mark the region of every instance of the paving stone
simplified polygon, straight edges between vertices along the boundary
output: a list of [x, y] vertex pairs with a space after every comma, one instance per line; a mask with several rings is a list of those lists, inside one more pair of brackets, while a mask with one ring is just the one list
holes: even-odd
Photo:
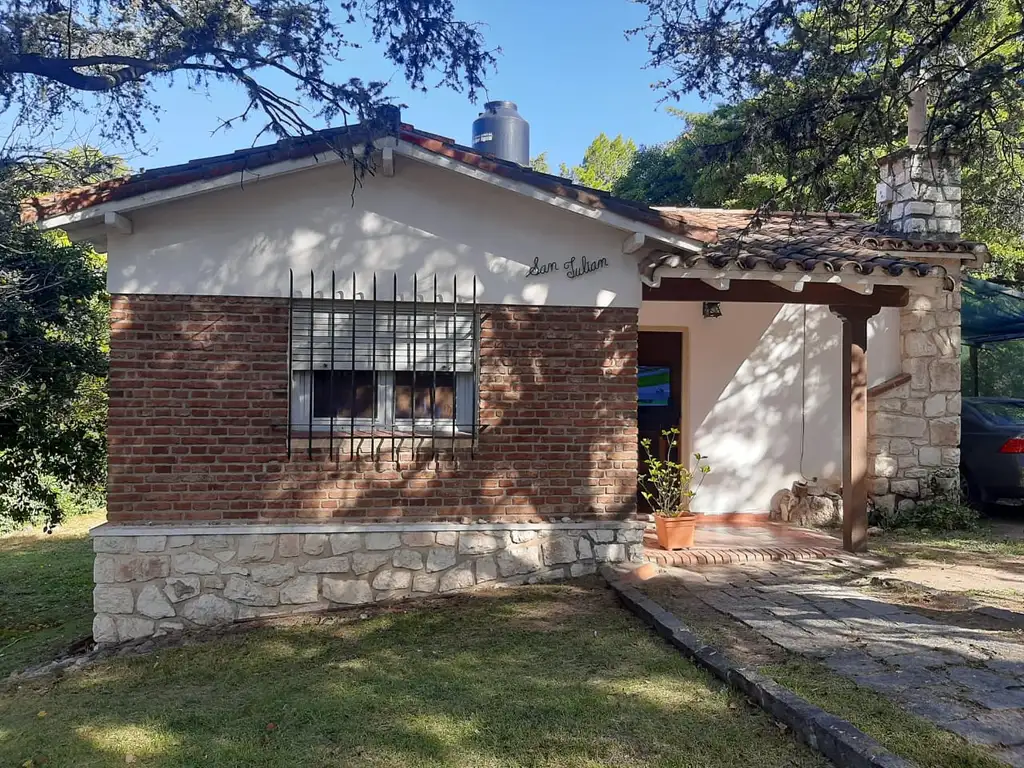
[[994, 754], [1000, 760], [1013, 768], [1024, 768], [1024, 747], [1012, 747], [1014, 748], [1001, 749], [995, 750]]
[[856, 681], [860, 684], [883, 693], [898, 694], [913, 688], [925, 688], [949, 684], [940, 673], [931, 672], [927, 670], [903, 670], [897, 669], [878, 674], [860, 675], [856, 676]]
[[980, 669], [971, 667], [961, 666], [948, 669], [949, 677], [955, 682], [974, 691], [991, 691], [1004, 689], [1015, 684], [1015, 680], [988, 669]]
[[889, 657], [885, 659], [886, 663], [892, 666], [908, 669], [917, 668], [936, 668], [964, 663], [962, 657], [946, 652], [938, 650], [919, 650], [913, 652]]
[[867, 654], [861, 651], [839, 651], [822, 660], [823, 664], [838, 673], [851, 678], [856, 675], [867, 675], [880, 674], [885, 671], [884, 666], [873, 659]]
[[936, 695], [936, 691], [932, 688], [925, 688], [915, 689], [911, 688], [898, 695], [898, 702], [904, 706], [910, 712], [933, 722], [940, 726], [967, 717], [972, 714], [972, 710], [960, 703], [948, 698]]
[[965, 738], [972, 743], [990, 745], [1016, 746], [1024, 744], [1024, 711], [1012, 711], [987, 712], [981, 715], [949, 723], [947, 727]]
[[1024, 688], [1012, 688], [988, 691], [976, 691], [966, 694], [965, 698], [975, 702], [986, 709], [993, 710], [1019, 709], [1024, 710]]
[[1010, 676], [1018, 678], [1024, 678], [1024, 661], [998, 659], [994, 659], [986, 662], [987, 667], [997, 672]]

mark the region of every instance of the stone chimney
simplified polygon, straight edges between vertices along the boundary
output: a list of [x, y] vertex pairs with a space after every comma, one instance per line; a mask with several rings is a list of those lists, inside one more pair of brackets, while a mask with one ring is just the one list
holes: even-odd
[[908, 122], [908, 146], [879, 159], [880, 180], [875, 189], [880, 231], [919, 239], [948, 240], [960, 239], [961, 229], [961, 169], [958, 155], [940, 147], [925, 146], [926, 128], [926, 94], [922, 88], [912, 93]]

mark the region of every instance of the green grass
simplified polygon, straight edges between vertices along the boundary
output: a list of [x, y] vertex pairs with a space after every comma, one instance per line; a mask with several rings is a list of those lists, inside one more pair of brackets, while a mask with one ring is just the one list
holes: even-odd
[[850, 722], [877, 740], [889, 750], [926, 768], [930, 766], [960, 766], [964, 768], [1003, 768], [1004, 764], [982, 748], [970, 745], [961, 737], [903, 709], [882, 695], [856, 684], [820, 664], [797, 658], [792, 658], [784, 663], [764, 666], [761, 671], [823, 709]]
[[1005, 765], [983, 748], [972, 745], [959, 736], [907, 711], [877, 692], [860, 686], [823, 665], [777, 646], [750, 628], [712, 609], [664, 577], [638, 585], [652, 598], [681, 618], [684, 623], [704, 641], [722, 650], [737, 663], [755, 668], [820, 708], [851, 723], [875, 739], [890, 751], [925, 768], [999, 768]]
[[318, 623], [258, 629], [143, 657], [111, 661], [59, 679], [0, 689], [0, 765], [121, 766], [433, 766], [822, 766], [825, 761], [736, 695], [724, 690], [619, 608], [606, 589], [589, 583], [528, 587], [404, 606], [358, 619], [358, 612], [329, 617]]
[[939, 532], [912, 529], [887, 531], [870, 542], [873, 553], [888, 556], [911, 556], [929, 560], [950, 561], [967, 555], [978, 560], [991, 560], [1004, 557], [1024, 557], [1024, 539], [1009, 537], [1001, 533], [998, 528], [987, 524], [983, 524], [976, 529], [967, 531]]
[[75, 640], [91, 634], [92, 608], [92, 547], [87, 535], [88, 529], [103, 522], [103, 513], [74, 517], [52, 535], [32, 530], [0, 537], [0, 679], [21, 668], [49, 660]]

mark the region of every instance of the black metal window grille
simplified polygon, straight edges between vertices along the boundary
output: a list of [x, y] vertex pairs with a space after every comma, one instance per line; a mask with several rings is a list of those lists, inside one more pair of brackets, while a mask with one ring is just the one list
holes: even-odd
[[[311, 458], [315, 441], [327, 439], [330, 452], [346, 443], [351, 456], [371, 453], [376, 457], [389, 449], [394, 459], [404, 449], [422, 450], [424, 444], [435, 457], [449, 445], [453, 453], [459, 441], [468, 438], [471, 451], [478, 426], [478, 351], [479, 325], [474, 278], [471, 301], [440, 301], [436, 277], [424, 292], [435, 300], [422, 302], [421, 283], [414, 279], [414, 301], [379, 301], [376, 275], [367, 299], [314, 299], [314, 274], [309, 274], [309, 297], [295, 297], [295, 277], [291, 278], [289, 367], [290, 373], [288, 451], [291, 456], [293, 435], [302, 434]], [[457, 281], [453, 279], [451, 295], [458, 298]], [[331, 295], [335, 295], [335, 274], [331, 275]], [[392, 295], [397, 295], [397, 280], [393, 278]]]

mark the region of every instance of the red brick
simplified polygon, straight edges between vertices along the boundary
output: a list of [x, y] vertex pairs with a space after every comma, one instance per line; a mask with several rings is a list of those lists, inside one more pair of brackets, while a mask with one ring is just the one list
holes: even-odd
[[473, 458], [461, 450], [454, 463], [442, 442], [440, 460], [404, 453], [395, 464], [386, 443], [379, 461], [348, 457], [344, 450], [334, 460], [319, 449], [311, 461], [298, 440], [289, 461], [286, 447], [288, 300], [263, 298], [117, 295], [112, 298], [109, 453], [109, 517], [112, 522], [345, 518], [363, 520], [491, 518], [506, 519], [626, 517], [635, 511], [636, 437], [636, 310], [481, 306], [479, 439]]

